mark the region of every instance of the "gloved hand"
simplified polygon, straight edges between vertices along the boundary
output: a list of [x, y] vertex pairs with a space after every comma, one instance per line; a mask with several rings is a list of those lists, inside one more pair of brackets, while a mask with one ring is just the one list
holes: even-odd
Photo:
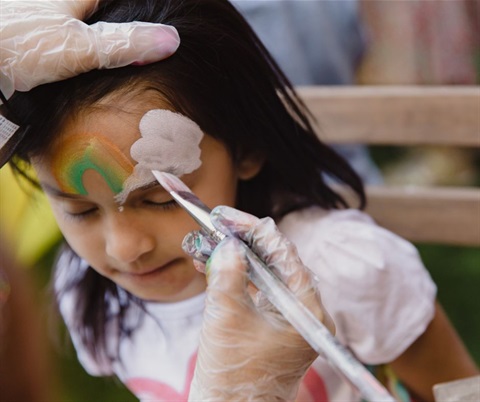
[[0, 5], [0, 47], [1, 51], [0, 70], [0, 88], [7, 99], [16, 91], [27, 91], [40, 84], [65, 79], [96, 68], [113, 68], [135, 63], [144, 64], [166, 58], [175, 52], [179, 44], [178, 33], [174, 27], [158, 24], [139, 22], [117, 24], [100, 22], [90, 26], [80, 20], [93, 13], [98, 5], [99, 0], [7, 1], [1, 0]]
[[[295, 248], [276, 227], [272, 219], [260, 219], [232, 208], [220, 206], [211, 212], [211, 220], [218, 230], [230, 235], [216, 247], [206, 265], [208, 285], [204, 318], [195, 373], [190, 392], [189, 401], [248, 401], [277, 401], [294, 400], [303, 375], [318, 355], [266, 298], [262, 293], [249, 284], [246, 259], [238, 237], [247, 243], [251, 248], [284, 282], [303, 303], [333, 332], [333, 322], [323, 308], [312, 274], [302, 263]], [[184, 244], [190, 254], [208, 254], [208, 241], [202, 241], [202, 233], [196, 232], [187, 235]], [[191, 246], [196, 243], [199, 249], [195, 250]], [[192, 244], [192, 239], [198, 240]]]

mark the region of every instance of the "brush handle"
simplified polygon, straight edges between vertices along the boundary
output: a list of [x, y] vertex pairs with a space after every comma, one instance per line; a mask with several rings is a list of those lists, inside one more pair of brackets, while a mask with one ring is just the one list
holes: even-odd
[[304, 338], [316, 352], [320, 354], [359, 391], [365, 400], [379, 402], [395, 402], [395, 400], [377, 379], [360, 363], [354, 357], [330, 332], [296, 297], [293, 293], [265, 264], [246, 244], [242, 243], [250, 269], [249, 274], [251, 280], [256, 287], [263, 292], [269, 300]]

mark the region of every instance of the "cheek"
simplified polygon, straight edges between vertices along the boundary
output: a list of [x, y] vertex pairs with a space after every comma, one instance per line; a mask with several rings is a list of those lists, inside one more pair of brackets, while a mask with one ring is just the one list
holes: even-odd
[[158, 232], [158, 237], [160, 242], [168, 243], [172, 246], [181, 248], [181, 244], [185, 235], [192, 231], [201, 229], [199, 226], [188, 213], [179, 207], [174, 210], [168, 219], [161, 220], [162, 228]]
[[98, 230], [95, 226], [83, 224], [71, 217], [67, 216], [62, 207], [57, 202], [50, 202], [53, 214], [60, 230], [63, 236], [72, 249], [83, 258], [91, 261], [91, 254], [96, 256], [103, 245], [103, 241]]
[[237, 191], [237, 178], [233, 170], [223, 169], [220, 173], [216, 175], [215, 180], [211, 180], [206, 186], [199, 186], [198, 190], [193, 190], [202, 201], [212, 209], [216, 206], [221, 205], [225, 205], [235, 207]]
[[203, 155], [203, 166], [198, 170], [196, 182], [192, 187], [192, 191], [207, 205], [212, 208], [218, 205], [226, 205], [234, 207], [236, 200], [238, 177], [237, 172], [227, 151], [223, 146], [216, 143], [209, 144]]

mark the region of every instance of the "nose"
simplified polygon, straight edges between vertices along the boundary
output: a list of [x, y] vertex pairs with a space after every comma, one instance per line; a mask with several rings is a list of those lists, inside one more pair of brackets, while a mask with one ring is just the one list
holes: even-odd
[[106, 254], [116, 261], [124, 263], [132, 263], [140, 259], [143, 255], [147, 254], [155, 248], [155, 238], [151, 231], [152, 225], [142, 221], [139, 217], [125, 211], [113, 214], [110, 218], [105, 230], [105, 240]]

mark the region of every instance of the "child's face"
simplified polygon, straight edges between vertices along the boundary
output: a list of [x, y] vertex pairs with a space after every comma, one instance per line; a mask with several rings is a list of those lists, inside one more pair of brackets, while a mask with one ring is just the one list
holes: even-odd
[[[45, 190], [60, 228], [72, 249], [98, 272], [133, 294], [143, 299], [166, 302], [182, 300], [202, 292], [206, 285], [204, 275], [194, 269], [191, 258], [186, 255], [181, 248], [183, 237], [190, 231], [198, 229], [197, 225], [187, 214], [173, 202], [169, 194], [159, 185], [152, 180], [153, 187], [144, 187], [131, 192], [122, 207], [113, 199], [116, 191], [112, 179], [123, 180], [118, 167], [137, 164], [130, 156], [130, 146], [140, 138], [139, 121], [148, 110], [167, 108], [157, 101], [141, 107], [132, 101], [119, 103], [117, 99], [104, 108], [87, 111], [65, 124], [50, 153], [44, 157], [33, 160], [39, 179]], [[200, 143], [202, 163], [198, 169], [182, 177], [186, 184], [210, 207], [220, 204], [234, 206], [238, 175], [226, 147], [206, 134]], [[106, 140], [115, 152], [108, 153], [106, 160], [111, 162], [114, 177], [106, 178], [95, 168], [88, 169], [81, 176], [73, 179], [81, 182], [85, 192], [65, 190], [51, 167], [56, 153], [63, 151], [72, 135], [88, 136], [99, 136], [101, 141]]]

